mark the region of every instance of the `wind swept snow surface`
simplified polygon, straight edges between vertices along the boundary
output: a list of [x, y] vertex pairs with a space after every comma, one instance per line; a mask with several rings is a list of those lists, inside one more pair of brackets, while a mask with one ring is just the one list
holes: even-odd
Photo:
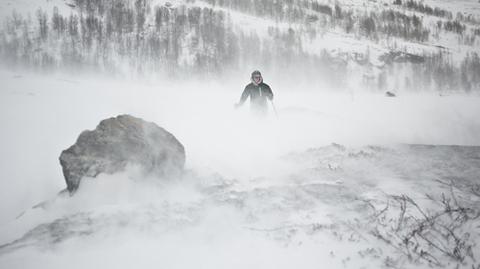
[[[381, 94], [296, 91], [271, 83], [279, 118], [272, 113], [264, 120], [251, 119], [247, 106], [235, 111], [232, 106], [239, 98], [244, 82], [239, 79], [221, 83], [155, 83], [73, 77], [59, 74], [47, 77], [1, 71], [0, 111], [2, 160], [0, 164], [0, 268], [238, 268], [426, 268], [442, 266], [471, 268], [478, 265], [479, 254], [480, 148], [479, 97], [460, 95], [447, 96], [411, 94], [388, 99]], [[120, 174], [99, 176], [93, 180], [86, 177], [76, 195], [56, 194], [65, 187], [58, 159], [60, 151], [72, 145], [81, 131], [94, 128], [101, 119], [126, 113], [152, 121], [174, 134], [185, 146], [187, 157], [187, 171], [182, 177], [168, 181], [141, 177], [134, 166]]]

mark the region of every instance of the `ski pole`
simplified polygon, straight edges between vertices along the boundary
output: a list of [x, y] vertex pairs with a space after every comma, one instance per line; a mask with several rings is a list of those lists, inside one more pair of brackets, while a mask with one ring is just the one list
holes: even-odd
[[278, 118], [278, 114], [274, 104], [273, 101], [274, 100], [270, 100], [272, 107], [276, 116], [276, 118]]

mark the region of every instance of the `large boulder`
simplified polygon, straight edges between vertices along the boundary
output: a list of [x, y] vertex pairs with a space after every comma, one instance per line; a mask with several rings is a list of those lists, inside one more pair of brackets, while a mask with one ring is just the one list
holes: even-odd
[[78, 188], [83, 177], [95, 177], [101, 173], [111, 174], [124, 171], [128, 164], [137, 165], [143, 172], [161, 177], [177, 174], [182, 171], [185, 161], [185, 151], [183, 145], [170, 133], [153, 123], [128, 115], [121, 115], [114, 118], [105, 119], [92, 131], [85, 131], [81, 133], [75, 144], [61, 153], [60, 160], [68, 191], [73, 192]]

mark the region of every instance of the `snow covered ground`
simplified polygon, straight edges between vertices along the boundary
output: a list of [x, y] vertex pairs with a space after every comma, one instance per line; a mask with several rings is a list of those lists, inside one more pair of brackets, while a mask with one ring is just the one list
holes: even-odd
[[[391, 231], [391, 226], [400, 234], [415, 226], [408, 221], [415, 217], [420, 221], [423, 216], [401, 195], [406, 195], [428, 214], [443, 211], [442, 192], [464, 208], [478, 208], [480, 196], [476, 195], [480, 171], [480, 109], [478, 96], [399, 93], [397, 98], [361, 91], [335, 92], [308, 88], [296, 89], [264, 79], [273, 87], [278, 118], [272, 112], [269, 118], [261, 121], [249, 117], [248, 108], [232, 109], [247, 81], [238, 78], [210, 83], [202, 82], [131, 81], [58, 74], [43, 75], [0, 71], [0, 147], [3, 151], [0, 168], [0, 268], [159, 268], [319, 268], [377, 268], [386, 267], [405, 268], [439, 266], [454, 267], [457, 263], [439, 250], [420, 242], [416, 249], [404, 248]], [[156, 123], [171, 132], [184, 144], [187, 154], [187, 173], [181, 178], [168, 182], [139, 177], [133, 167], [124, 173], [87, 180], [75, 196], [58, 194], [65, 186], [58, 159], [61, 151], [73, 144], [81, 131], [94, 128], [101, 119], [127, 113]], [[466, 246], [458, 251], [466, 257], [460, 267], [480, 266], [469, 254], [479, 260], [479, 221], [467, 211], [468, 221], [454, 232], [460, 235], [469, 234]], [[409, 206], [405, 211], [405, 221], [399, 221], [403, 201]], [[448, 251], [451, 242], [446, 239], [437, 243]], [[415, 255], [421, 248], [434, 257]], [[410, 259], [404, 253], [412, 250]]]
[[[442, 30], [427, 41], [421, 42], [392, 37], [376, 40], [352, 32], [347, 34], [340, 26], [326, 28], [318, 23], [315, 37], [308, 36], [303, 23], [281, 22], [198, 0], [151, 0], [151, 8], [158, 5], [208, 7], [226, 12], [236, 30], [268, 37], [269, 27], [292, 28], [301, 33], [302, 49], [314, 56], [327, 52], [348, 64], [344, 87], [335, 91], [311, 81], [303, 81], [284, 72], [264, 73], [265, 80], [274, 90], [276, 115], [271, 105], [269, 117], [261, 120], [250, 117], [247, 105], [238, 110], [233, 109], [252, 71], [256, 67], [246, 66], [233, 77], [223, 77], [216, 81], [176, 80], [107, 78], [99, 74], [33, 73], [0, 69], [0, 268], [282, 268], [480, 268], [480, 96], [456, 91], [423, 90], [419, 93], [395, 85], [409, 75], [397, 70], [381, 90], [363, 89], [360, 82], [367, 71], [353, 60], [354, 56], [368, 54], [370, 72], [380, 72], [385, 63], [379, 57], [396, 50], [422, 55], [442, 51], [455, 63], [459, 63], [467, 53], [479, 52], [479, 39], [468, 45], [456, 34]], [[72, 145], [83, 130], [94, 129], [100, 120], [120, 114], [130, 114], [156, 123], [174, 134], [185, 147], [187, 156], [186, 172], [182, 177], [168, 181], [141, 177], [133, 166], [123, 173], [84, 180], [74, 197], [60, 192], [66, 187], [58, 159], [61, 151]], [[55, 5], [64, 16], [78, 12], [68, 0], [0, 0], [0, 19], [5, 20], [14, 11], [34, 21], [39, 7], [51, 15]], [[387, 1], [340, 0], [319, 2], [332, 7], [336, 4], [359, 15], [391, 9], [417, 15], [433, 34], [440, 18], [406, 9]], [[452, 12], [476, 16], [480, 15], [480, 3], [476, 0], [427, 0], [423, 3]], [[468, 34], [479, 26], [473, 21], [465, 22]], [[181, 61], [194, 60], [185, 48]], [[386, 97], [383, 91], [394, 89], [396, 98]], [[151, 13], [147, 22], [154, 24]]]

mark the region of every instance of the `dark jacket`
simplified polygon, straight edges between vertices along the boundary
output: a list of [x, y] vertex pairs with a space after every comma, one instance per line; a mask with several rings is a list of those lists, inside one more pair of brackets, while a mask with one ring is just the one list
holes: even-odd
[[245, 88], [243, 92], [240, 100], [240, 104], [244, 103], [249, 96], [250, 98], [251, 106], [258, 108], [264, 108], [266, 109], [268, 107], [267, 102], [267, 98], [272, 101], [273, 97], [273, 93], [270, 87], [266, 84], [262, 82], [258, 85], [256, 85], [252, 83], [248, 84]]

